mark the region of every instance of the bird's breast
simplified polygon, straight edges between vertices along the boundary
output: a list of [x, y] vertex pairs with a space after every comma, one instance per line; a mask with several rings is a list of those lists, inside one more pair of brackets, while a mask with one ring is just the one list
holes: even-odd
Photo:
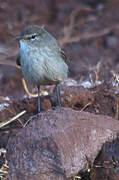
[[22, 71], [27, 81], [32, 82], [30, 83], [36, 84], [40, 81], [42, 81], [43, 77], [44, 71], [42, 67], [43, 67], [43, 59], [39, 52], [37, 48], [33, 48], [29, 47], [26, 45], [22, 45], [21, 49], [20, 50], [21, 61]]
[[38, 48], [33, 47], [35, 48], [30, 47], [26, 44], [22, 44], [20, 50], [21, 61], [22, 71], [27, 81], [28, 81], [34, 84], [40, 84], [47, 85], [56, 84], [66, 79], [67, 77], [68, 68], [64, 61], [56, 54], [53, 54], [56, 52], [51, 52], [49, 48], [48, 47]]

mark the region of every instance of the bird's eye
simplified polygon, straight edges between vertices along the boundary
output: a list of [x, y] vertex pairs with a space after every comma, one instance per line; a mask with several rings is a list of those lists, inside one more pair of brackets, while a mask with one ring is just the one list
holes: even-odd
[[32, 35], [32, 37], [30, 38], [35, 39], [36, 35]]

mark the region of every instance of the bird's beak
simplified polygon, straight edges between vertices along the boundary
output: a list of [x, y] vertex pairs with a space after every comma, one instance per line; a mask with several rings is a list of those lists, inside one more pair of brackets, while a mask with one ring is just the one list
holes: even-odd
[[23, 40], [28, 39], [26, 37], [22, 36], [18, 36], [13, 39], [16, 40], [21, 41], [19, 40], [25, 41]]
[[24, 38], [22, 36], [18, 36], [13, 39], [15, 40], [20, 40]]

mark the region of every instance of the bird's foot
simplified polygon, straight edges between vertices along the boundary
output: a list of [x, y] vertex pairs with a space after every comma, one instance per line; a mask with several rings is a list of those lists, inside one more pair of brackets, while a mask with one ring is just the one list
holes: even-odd
[[27, 120], [23, 127], [26, 127], [29, 122], [35, 118], [36, 118], [37, 114], [35, 115], [34, 115]]
[[55, 110], [63, 108], [60, 106], [53, 106], [52, 109]]

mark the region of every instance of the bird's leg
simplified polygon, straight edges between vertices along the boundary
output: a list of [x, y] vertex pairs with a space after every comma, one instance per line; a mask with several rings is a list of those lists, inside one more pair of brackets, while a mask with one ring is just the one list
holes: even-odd
[[60, 92], [60, 88], [58, 84], [56, 86], [56, 92], [58, 105], [61, 109], [61, 105]]
[[[41, 85], [37, 86], [38, 90], [38, 116], [40, 114], [41, 110], [40, 97], [40, 86]], [[27, 124], [33, 119], [35, 119], [33, 118], [37, 115], [33, 116], [24, 124], [24, 126], [25, 128]]]
[[38, 115], [41, 111], [41, 107], [40, 98], [40, 85], [37, 86], [38, 90]]

